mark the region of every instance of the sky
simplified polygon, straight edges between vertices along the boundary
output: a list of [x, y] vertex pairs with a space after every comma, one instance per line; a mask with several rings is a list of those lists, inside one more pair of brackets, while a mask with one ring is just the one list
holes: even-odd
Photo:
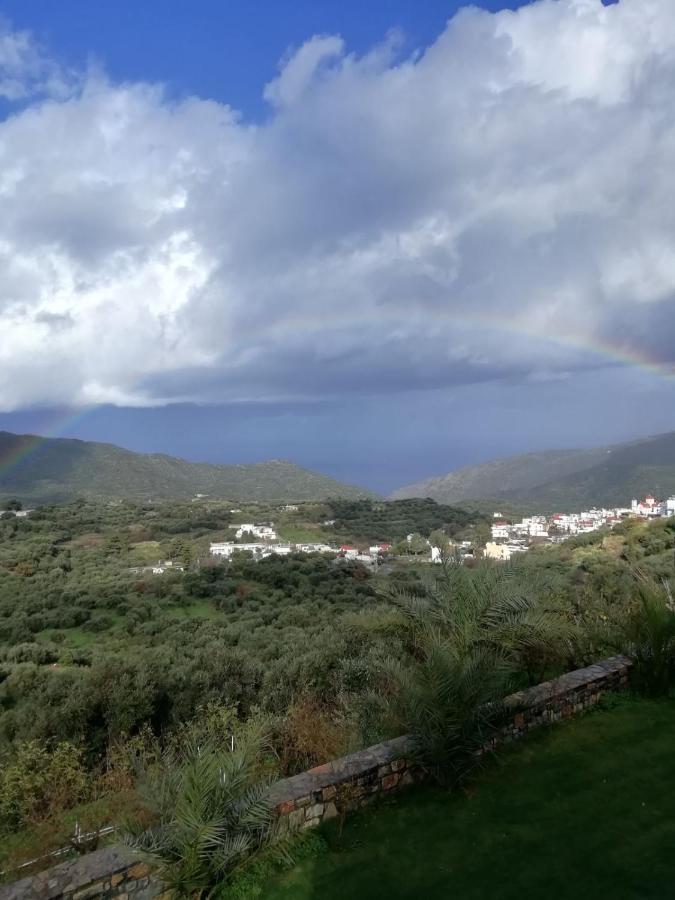
[[94, 4], [81, 0], [3, 0], [0, 24], [0, 429], [114, 442], [134, 450], [166, 452], [196, 460], [236, 463], [282, 457], [382, 492], [468, 464], [528, 450], [604, 444], [675, 429], [675, 23], [671, 0], [543, 0], [463, 6], [456, 2], [285, 0], [152, 0]]

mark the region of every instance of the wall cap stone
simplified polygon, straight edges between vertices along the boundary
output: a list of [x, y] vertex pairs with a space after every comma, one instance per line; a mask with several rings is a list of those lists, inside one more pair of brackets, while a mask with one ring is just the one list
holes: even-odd
[[[271, 794], [272, 803], [277, 808], [283, 804], [295, 802], [325, 788], [367, 776], [381, 766], [412, 755], [415, 743], [410, 735], [404, 735], [348, 755], [294, 776], [279, 781], [272, 787]], [[544, 708], [551, 702], [613, 675], [627, 674], [633, 664], [629, 657], [617, 655], [587, 667], [567, 673], [557, 678], [509, 695], [504, 702], [507, 709], [514, 712], [521, 709]]]
[[29, 876], [11, 884], [0, 887], [0, 900], [24, 900], [28, 897], [38, 900], [55, 900], [67, 892], [74, 892], [99, 881], [107, 880], [117, 873], [124, 872], [139, 861], [139, 856], [123, 845], [114, 845], [87, 854], [72, 860], [59, 864], [33, 876]]
[[504, 702], [508, 709], [530, 709], [540, 706], [546, 706], [550, 701], [572, 693], [576, 690], [589, 686], [595, 682], [606, 679], [608, 675], [628, 673], [633, 664], [633, 660], [626, 656], [618, 655], [606, 659], [590, 666], [567, 673], [557, 678], [509, 695]]

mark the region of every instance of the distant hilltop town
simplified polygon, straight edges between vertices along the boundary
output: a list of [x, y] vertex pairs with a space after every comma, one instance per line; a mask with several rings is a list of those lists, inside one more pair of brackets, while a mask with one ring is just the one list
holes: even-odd
[[630, 507], [606, 509], [594, 508], [576, 513], [526, 517], [516, 523], [508, 523], [499, 511], [493, 514], [495, 521], [491, 528], [492, 541], [486, 544], [484, 555], [489, 558], [507, 560], [515, 553], [526, 551], [532, 545], [544, 542], [557, 543], [576, 535], [593, 532], [603, 528], [611, 528], [630, 517], [651, 518], [675, 516], [675, 495], [664, 501], [658, 500], [650, 494], [641, 501], [633, 499]]
[[[408, 544], [415, 559], [420, 562], [441, 563], [450, 554], [459, 561], [480, 556], [505, 562], [515, 554], [545, 543], [560, 543], [571, 537], [613, 527], [629, 518], [649, 519], [675, 516], [675, 495], [663, 501], [649, 495], [642, 500], [633, 499], [630, 507], [606, 508], [593, 508], [576, 513], [558, 513], [551, 516], [533, 515], [511, 523], [499, 512], [494, 512], [490, 540], [483, 546], [475, 541], [448, 541], [443, 549], [435, 545], [434, 534], [430, 539], [410, 534], [401, 543]], [[246, 553], [255, 560], [300, 553], [311, 554], [329, 554], [336, 558], [360, 563], [376, 569], [384, 559], [402, 553], [400, 544], [395, 547], [389, 542], [375, 543], [368, 547], [319, 541], [290, 541], [281, 539], [273, 522], [246, 522], [228, 526], [234, 532], [230, 540], [211, 542], [210, 557], [228, 560], [238, 553]], [[144, 566], [143, 570], [159, 574], [165, 571], [183, 571], [182, 565], [171, 561], [159, 562], [152, 566]], [[283, 511], [295, 511], [299, 507], [288, 505]], [[333, 525], [335, 520], [327, 520], [322, 523], [325, 527]]]

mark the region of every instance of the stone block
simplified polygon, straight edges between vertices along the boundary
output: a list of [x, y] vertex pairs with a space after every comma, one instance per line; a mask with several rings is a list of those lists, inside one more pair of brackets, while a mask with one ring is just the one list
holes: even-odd
[[327, 820], [335, 818], [338, 816], [338, 811], [334, 802], [329, 802], [325, 804], [323, 819]]
[[73, 894], [72, 900], [89, 900], [92, 898], [102, 895], [104, 888], [104, 881], [99, 881], [99, 882], [86, 886]]
[[308, 793], [307, 795], [300, 797], [295, 800], [295, 804], [297, 808], [309, 806], [311, 801], [311, 797]]
[[139, 879], [143, 878], [149, 875], [151, 871], [150, 865], [141, 862], [133, 866], [128, 870], [127, 875], [128, 878]]
[[380, 779], [390, 774], [392, 770], [392, 765], [388, 764], [384, 764], [378, 768], [377, 777]]
[[294, 800], [288, 800], [278, 805], [276, 809], [279, 815], [287, 815], [295, 809], [296, 805]]
[[382, 788], [385, 792], [391, 790], [397, 786], [399, 782], [400, 778], [399, 773], [394, 773], [382, 779]]
[[289, 826], [292, 830], [296, 830], [301, 826], [305, 819], [305, 808], [301, 808], [295, 810], [288, 816]]
[[329, 801], [333, 799], [336, 795], [337, 791], [336, 787], [333, 785], [329, 785], [323, 789], [322, 799], [325, 801]]
[[306, 813], [306, 819], [320, 818], [323, 814], [324, 810], [324, 803], [317, 803], [307, 808]]
[[124, 879], [124, 875], [119, 873], [112, 876], [110, 881], [111, 887], [117, 887]]
[[399, 758], [392, 761], [391, 768], [393, 772], [400, 772], [404, 770], [407, 766], [407, 760], [403, 758]]

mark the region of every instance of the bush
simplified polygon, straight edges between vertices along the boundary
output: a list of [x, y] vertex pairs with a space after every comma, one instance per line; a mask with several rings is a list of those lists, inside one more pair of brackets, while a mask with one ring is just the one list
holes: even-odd
[[252, 727], [240, 734], [230, 751], [208, 743], [200, 746], [194, 741], [166, 751], [157, 765], [149, 769], [139, 782], [139, 792], [156, 823], [151, 829], [131, 830], [126, 841], [158, 862], [160, 876], [171, 893], [181, 898], [209, 895], [273, 843], [280, 848], [269, 794], [270, 781], [260, 778], [260, 758], [266, 740], [260, 730]]
[[623, 648], [634, 660], [634, 673], [635, 685], [641, 692], [651, 696], [666, 695], [675, 681], [675, 604], [669, 582], [665, 581], [658, 583], [637, 573], [638, 605], [631, 615], [625, 628]]
[[61, 742], [52, 750], [46, 745], [37, 741], [29, 741], [19, 744], [13, 755], [2, 760], [0, 768], [0, 830], [9, 831], [39, 821], [56, 812], [74, 805], [84, 799], [88, 790], [88, 778], [83, 764], [81, 750], [69, 742]]

